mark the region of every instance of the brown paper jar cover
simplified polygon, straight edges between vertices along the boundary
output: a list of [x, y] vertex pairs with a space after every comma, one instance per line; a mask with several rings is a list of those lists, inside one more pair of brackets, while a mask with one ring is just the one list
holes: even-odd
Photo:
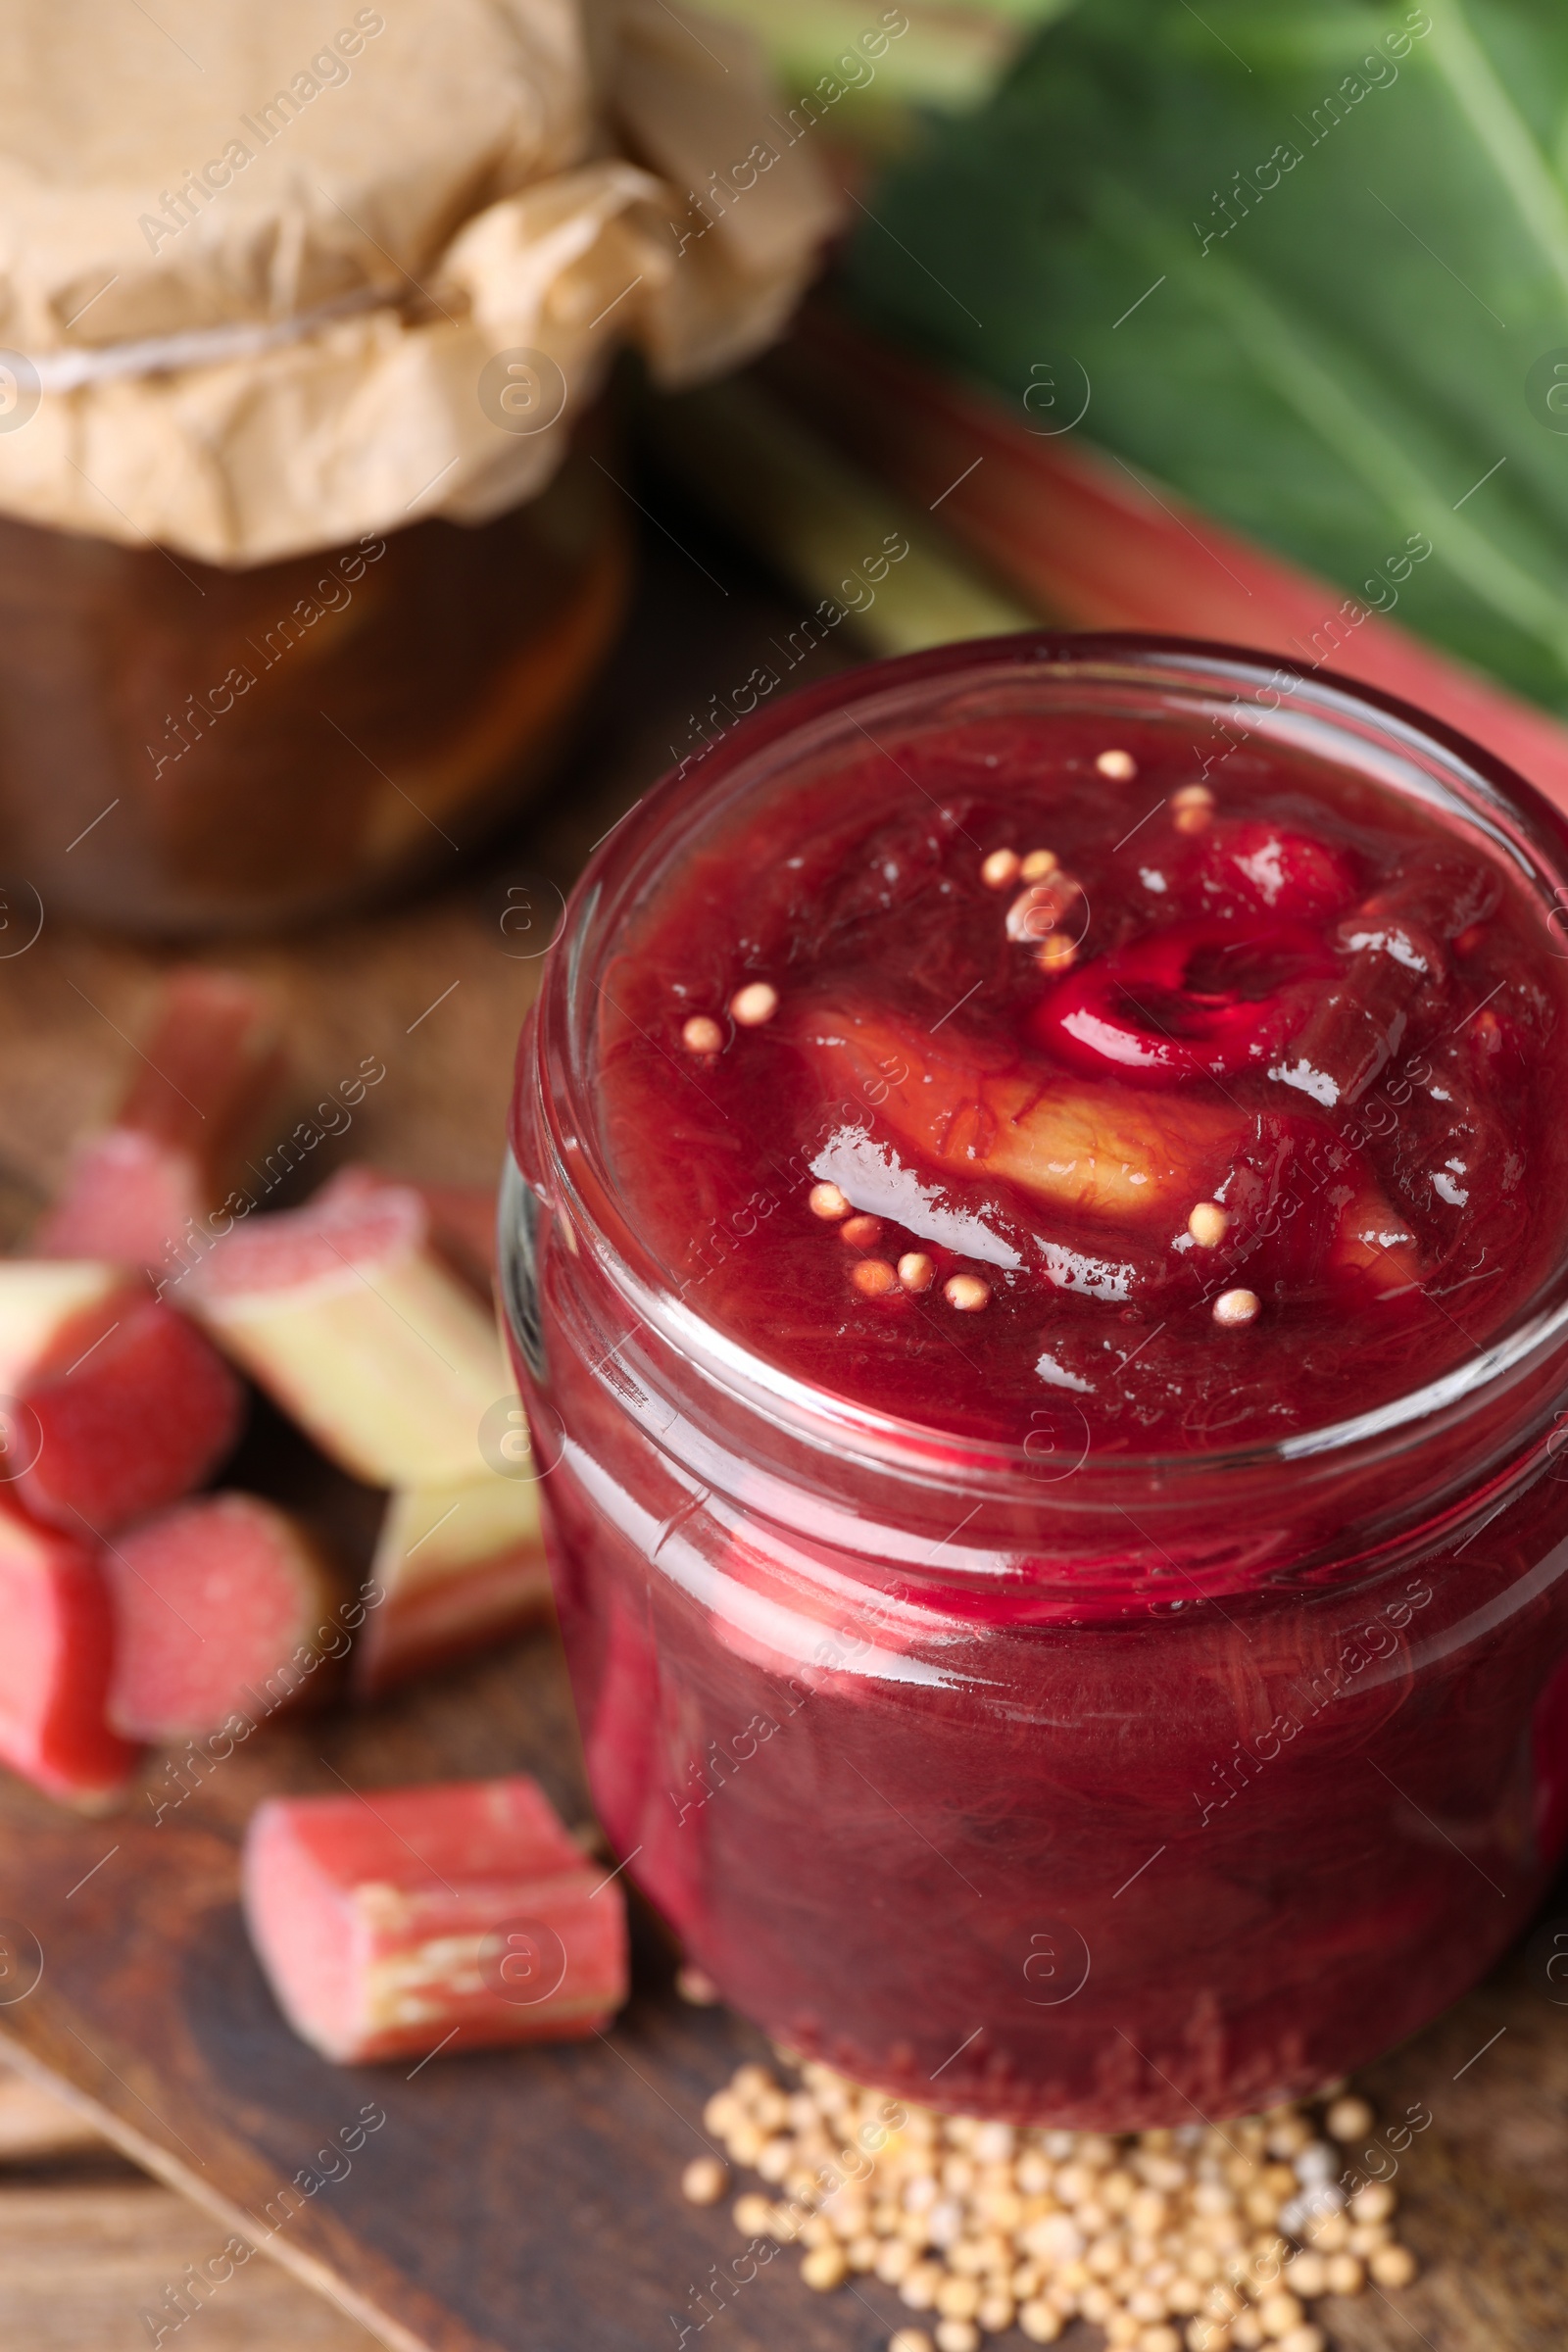
[[311, 916], [433, 859], [541, 772], [619, 617], [630, 511], [583, 431], [617, 350], [633, 343], [662, 383], [693, 381], [743, 360], [780, 331], [837, 215], [802, 116], [779, 100], [743, 35], [671, 0], [233, 0], [222, 11], [172, 0], [148, 13], [116, 0], [0, 0], [0, 861], [56, 908], [141, 930], [185, 931]]

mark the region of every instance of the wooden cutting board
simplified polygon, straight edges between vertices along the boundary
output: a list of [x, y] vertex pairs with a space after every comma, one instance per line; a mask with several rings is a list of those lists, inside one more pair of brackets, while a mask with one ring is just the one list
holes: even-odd
[[[578, 2045], [341, 2072], [315, 2058], [283, 2027], [249, 1952], [236, 1906], [238, 1838], [258, 1796], [274, 1788], [367, 1791], [416, 1779], [530, 1769], [571, 1823], [589, 1817], [568, 1695], [553, 1636], [543, 1631], [502, 1654], [360, 1714], [328, 1713], [258, 1735], [157, 1824], [142, 1793], [123, 1814], [82, 1823], [0, 1778], [1, 2040], [19, 2064], [79, 2105], [122, 2149], [212, 2217], [193, 2236], [120, 2201], [101, 2227], [143, 2238], [97, 2338], [106, 2350], [155, 2341], [142, 2314], [163, 2304], [169, 2343], [245, 2341], [236, 2315], [256, 2266], [214, 2290], [192, 2340], [163, 2298], [236, 2233], [332, 2298], [346, 2317], [318, 2339], [337, 2348], [358, 2321], [402, 2352], [621, 2352], [693, 2343], [711, 2327], [727, 2352], [873, 2352], [906, 2314], [886, 2287], [811, 2295], [784, 2257], [702, 2322], [710, 2272], [740, 2250], [725, 2208], [695, 2212], [677, 2194], [680, 2169], [705, 2147], [703, 2102], [760, 2039], [727, 2012], [692, 2010], [673, 1995], [671, 1955], [646, 1916], [635, 1921], [635, 1996], [611, 2033]], [[537, 971], [500, 916], [530, 889], [543, 926], [586, 850], [689, 739], [689, 715], [739, 679], [800, 616], [684, 513], [667, 515], [679, 547], [655, 539], [640, 612], [599, 703], [599, 728], [550, 813], [457, 872], [450, 888], [415, 906], [221, 957], [271, 976], [284, 1002], [300, 1072], [324, 1087], [369, 1053], [389, 1071], [348, 1142], [349, 1152], [429, 1179], [487, 1180], [498, 1162], [513, 1042]], [[1425, 2267], [1413, 2289], [1322, 2310], [1339, 2345], [1445, 2352], [1557, 2352], [1568, 2317], [1568, 1986], [1549, 1976], [1555, 1945], [1543, 1930], [1485, 1986], [1375, 2071], [1367, 2086], [1390, 2111], [1420, 2098], [1435, 2117], [1399, 2172], [1406, 2235]], [[15, 1237], [58, 1174], [71, 1139], [117, 1094], [162, 956], [45, 922], [37, 947], [0, 969], [0, 1214]], [[31, 2235], [0, 2189], [0, 2312], [10, 2262], [39, 2265], [57, 2242], [63, 2310], [74, 2263], [59, 2206], [31, 2188]], [[283, 2193], [367, 2105], [384, 2117], [344, 2177], [308, 2196]], [[368, 1513], [345, 1482], [336, 1503], [349, 1536]], [[168, 1795], [163, 1759], [151, 1759], [145, 1784]]]
[[[553, 1635], [543, 1632], [496, 1657], [360, 1716], [328, 1715], [257, 1737], [155, 1827], [147, 1807], [95, 1823], [72, 1821], [14, 1783], [0, 1790], [0, 1901], [20, 1991], [41, 1954], [41, 1981], [0, 2011], [0, 2032], [18, 2059], [80, 2100], [121, 2147], [214, 2216], [200, 2264], [237, 2231], [319, 2288], [400, 2352], [627, 2351], [696, 2339], [707, 2273], [741, 2249], [723, 2208], [697, 2213], [677, 2193], [681, 2168], [705, 2147], [703, 2103], [760, 2039], [728, 2012], [692, 2009], [673, 1994], [671, 1957], [652, 1923], [637, 1917], [634, 1999], [611, 2033], [581, 2044], [340, 2071], [316, 2058], [283, 2026], [250, 1953], [236, 1904], [238, 1837], [257, 1797], [275, 1787], [342, 1792], [447, 1774], [535, 1771], [569, 1823], [588, 1818], [569, 1700]], [[1542, 1931], [1488, 1984], [1369, 2077], [1371, 2095], [1390, 2114], [1420, 2099], [1435, 2119], [1401, 2165], [1402, 2228], [1426, 2274], [1408, 2292], [1335, 2306], [1334, 2340], [1359, 2348], [1430, 2344], [1439, 2352], [1558, 2352], [1568, 2312], [1568, 2004], [1547, 1964], [1568, 1942]], [[813, 2296], [782, 2258], [708, 2323], [733, 2351], [871, 2352], [906, 2316], [888, 2288]], [[343, 2178], [308, 2196], [284, 2190], [334, 2166], [316, 2155], [368, 2108], [384, 2117]], [[150, 2342], [137, 2305], [120, 2340]]]

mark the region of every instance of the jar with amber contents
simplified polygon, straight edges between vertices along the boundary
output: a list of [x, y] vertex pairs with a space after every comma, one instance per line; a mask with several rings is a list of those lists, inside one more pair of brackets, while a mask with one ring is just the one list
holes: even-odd
[[831, 217], [812, 158], [794, 152], [699, 247], [677, 233], [689, 187], [761, 136], [772, 95], [740, 36], [672, 40], [667, 13], [633, 0], [588, 24], [586, 0], [409, 0], [395, 12], [344, 7], [333, 30], [312, 0], [276, 0], [168, 27], [110, 0], [67, 0], [44, 16], [0, 2], [0, 872], [33, 886], [46, 909], [154, 934], [253, 927], [318, 916], [426, 867], [437, 871], [543, 775], [614, 631], [624, 599], [632, 508], [605, 439], [599, 397], [617, 348], [636, 342], [662, 378], [682, 382], [748, 357], [783, 320]]

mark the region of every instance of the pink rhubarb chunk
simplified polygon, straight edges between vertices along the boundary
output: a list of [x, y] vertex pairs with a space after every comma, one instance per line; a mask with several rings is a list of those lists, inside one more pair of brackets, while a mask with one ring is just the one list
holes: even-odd
[[198, 1737], [225, 1725], [231, 1716], [270, 1713], [322, 1685], [328, 1649], [348, 1646], [341, 1631], [330, 1643], [333, 1592], [331, 1570], [306, 1531], [286, 1513], [250, 1494], [226, 1493], [188, 1501], [119, 1534], [106, 1561], [118, 1635], [109, 1709], [112, 1725], [128, 1738], [160, 1742]]
[[369, 1579], [374, 1601], [354, 1651], [353, 1682], [360, 1695], [373, 1696], [415, 1676], [498, 1642], [550, 1611], [551, 1589], [540, 1521], [538, 1486], [488, 1473], [462, 1485], [401, 1490], [390, 1496]]
[[193, 966], [171, 975], [124, 1096], [111, 1122], [77, 1148], [64, 1194], [41, 1222], [31, 1247], [38, 1256], [105, 1259], [166, 1271], [178, 1262], [186, 1237], [222, 1200], [252, 1134], [277, 1095], [283, 1064], [270, 1001], [253, 983], [236, 974]]
[[296, 2032], [330, 2060], [347, 2063], [515, 2042], [583, 2036], [606, 2023], [627, 1996], [626, 1930], [621, 1886], [572, 1841], [534, 1780], [521, 1776], [352, 1794], [270, 1799], [253, 1816], [245, 1847], [244, 1901], [252, 1940], [280, 2006]]
[[0, 1260], [0, 1417], [17, 1497], [33, 1515], [77, 1534], [110, 1532], [126, 1520], [173, 1501], [206, 1478], [235, 1439], [243, 1403], [239, 1385], [207, 1339], [182, 1316], [149, 1298], [144, 1283], [112, 1266], [69, 1261]]
[[53, 1796], [90, 1809], [117, 1796], [134, 1762], [135, 1748], [111, 1731], [105, 1719], [113, 1638], [110, 1599], [98, 1561], [86, 1545], [52, 1530], [36, 1527], [0, 1504], [0, 1759]]
[[425, 1209], [430, 1246], [446, 1264], [488, 1303], [498, 1276], [497, 1196], [493, 1185], [434, 1183], [390, 1174], [364, 1163], [352, 1162], [339, 1169], [314, 1196], [314, 1206], [368, 1200], [389, 1190], [415, 1192]]
[[191, 1276], [188, 1303], [216, 1339], [334, 1461], [367, 1483], [393, 1486], [456, 1483], [479, 1477], [486, 1466], [478, 1446], [481, 1423], [513, 1386], [504, 1368], [494, 1317], [431, 1251], [425, 1204], [408, 1186], [327, 1188], [305, 1207], [249, 1220], [218, 1243]]

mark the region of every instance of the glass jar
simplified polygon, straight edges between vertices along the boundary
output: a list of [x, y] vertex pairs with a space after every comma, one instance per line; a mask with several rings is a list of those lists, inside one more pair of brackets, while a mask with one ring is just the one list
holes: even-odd
[[[1008, 2119], [1125, 2131], [1221, 2117], [1310, 2093], [1410, 2033], [1466, 1987], [1523, 1926], [1568, 1837], [1568, 1494], [1556, 1454], [1568, 1371], [1568, 1251], [1522, 1312], [1453, 1369], [1374, 1411], [1281, 1442], [1154, 1458], [1088, 1451], [1066, 1400], [1018, 1446], [993, 1446], [883, 1416], [773, 1367], [708, 1323], [650, 1252], [634, 1194], [612, 1180], [596, 1089], [596, 1031], [625, 925], [709, 826], [797, 774], [963, 714], [1166, 714], [1300, 749], [1483, 833], [1538, 899], [1543, 957], [1564, 952], [1550, 916], [1568, 898], [1568, 826], [1488, 756], [1387, 700], [1226, 650], [1127, 638], [1039, 637], [943, 649], [839, 677], [756, 716], [649, 797], [601, 849], [578, 887], [521, 1049], [502, 1230], [509, 1324], [532, 1425], [559, 1604], [597, 1807], [627, 1869], [728, 1998], [790, 2048], [917, 2101]], [[773, 1213], [780, 1188], [761, 1171], [751, 1216]]]
[[33, 886], [48, 916], [65, 915], [150, 935], [260, 929], [312, 918], [444, 868], [542, 779], [623, 615], [630, 539], [608, 478], [579, 451], [536, 499], [475, 528], [435, 517], [342, 547], [241, 569], [0, 517], [0, 870]]

